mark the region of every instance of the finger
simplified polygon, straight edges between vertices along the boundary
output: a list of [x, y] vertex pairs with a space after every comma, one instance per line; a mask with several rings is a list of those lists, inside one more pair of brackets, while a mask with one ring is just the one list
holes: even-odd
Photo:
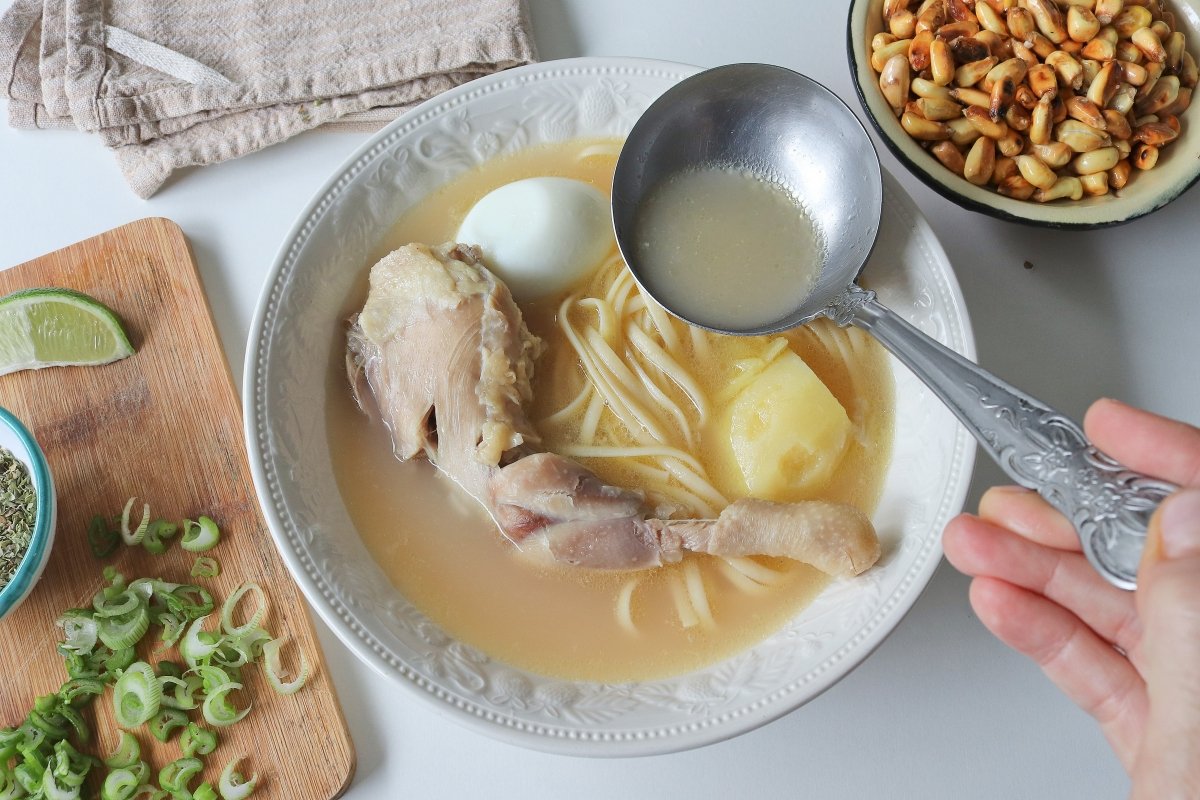
[[980, 517], [1015, 532], [1032, 541], [1063, 550], [1080, 551], [1079, 537], [1073, 526], [1063, 515], [1054, 509], [1034, 491], [1014, 486], [990, 488], [981, 498], [979, 510]]
[[1096, 635], [1077, 617], [1046, 598], [994, 578], [980, 577], [972, 582], [970, 590], [971, 603], [981, 621], [1001, 641], [1034, 660], [1048, 677], [1075, 703], [1096, 719], [1126, 770], [1132, 767], [1148, 707], [1145, 685], [1129, 661]]
[[1197, 744], [1200, 740], [1200, 695], [1195, 666], [1200, 663], [1200, 490], [1182, 490], [1167, 498], [1152, 521], [1147, 551], [1139, 571], [1138, 605], [1145, 624], [1144, 649], [1147, 664], [1146, 677], [1151, 707], [1146, 731], [1135, 772], [1135, 783], [1146, 788], [1145, 797], [1195, 796], [1200, 789], [1200, 759], [1197, 755]]
[[1075, 615], [1103, 639], [1129, 653], [1135, 653], [1141, 639], [1141, 628], [1133, 594], [1113, 587], [1098, 575], [1082, 554], [1045, 547], [986, 521], [969, 517], [960, 517], [948, 526], [943, 539], [946, 556], [956, 568], [969, 575], [995, 578], [1044, 596]]
[[1200, 487], [1200, 430], [1190, 425], [1153, 414], [1110, 399], [1095, 401], [1084, 418], [1085, 433], [1098, 448], [1130, 468], [1185, 486]]

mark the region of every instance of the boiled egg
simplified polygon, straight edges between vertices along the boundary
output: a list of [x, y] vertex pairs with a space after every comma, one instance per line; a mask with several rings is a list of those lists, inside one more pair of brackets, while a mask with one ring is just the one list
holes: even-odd
[[480, 199], [469, 211], [457, 233], [458, 243], [477, 245], [481, 248], [485, 264], [505, 282], [518, 301], [529, 301], [564, 291], [599, 265], [613, 245], [608, 199], [600, 191], [581, 181], [559, 177], [536, 177], [516, 181], [497, 188]]

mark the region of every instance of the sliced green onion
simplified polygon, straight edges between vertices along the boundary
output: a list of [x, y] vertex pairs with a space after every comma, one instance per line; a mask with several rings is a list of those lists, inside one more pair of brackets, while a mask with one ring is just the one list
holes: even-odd
[[165, 791], [148, 784], [141, 784], [131, 797], [130, 800], [138, 800], [141, 798], [146, 798], [146, 800], [167, 800], [171, 795]]
[[26, 796], [26, 792], [11, 772], [4, 771], [0, 773], [0, 800], [17, 800], [22, 797]]
[[202, 689], [207, 693], [224, 684], [236, 682], [240, 676], [236, 675], [237, 671], [235, 668], [218, 666], [213, 664], [203, 664], [196, 667], [192, 672], [202, 680]]
[[249, 713], [251, 706], [247, 707], [239, 712], [235, 706], [229, 700], [227, 695], [231, 692], [243, 688], [242, 684], [233, 682], [220, 685], [212, 689], [206, 696], [202, 706], [202, 711], [205, 721], [216, 727], [226, 727], [239, 721]]
[[200, 759], [184, 757], [169, 763], [161, 769], [158, 776], [159, 786], [163, 789], [173, 794], [186, 792], [190, 794], [187, 785], [204, 767]]
[[175, 536], [178, 531], [178, 525], [159, 519], [150, 523], [142, 543], [143, 547], [149, 552], [156, 555], [164, 553], [167, 548], [167, 541]]
[[141, 748], [138, 740], [130, 731], [121, 730], [117, 748], [109, 756], [104, 759], [104, 764], [112, 769], [130, 768], [141, 759]]
[[82, 744], [90, 740], [90, 730], [79, 711], [73, 707], [63, 702], [57, 712], [58, 716], [69, 724], [74, 730], [77, 738]]
[[180, 740], [181, 749], [184, 755], [190, 757], [208, 755], [214, 751], [218, 743], [218, 738], [215, 731], [200, 726], [194, 722], [189, 722], [187, 727], [181, 735]]
[[219, 540], [220, 534], [219, 528], [213, 520], [206, 516], [200, 516], [197, 521], [185, 520], [183, 524], [184, 532], [180, 544], [182, 548], [191, 552], [203, 552], [215, 547]]
[[150, 523], [150, 508], [148, 503], [144, 504], [141, 519], [135, 530], [130, 530], [130, 514], [137, 497], [130, 497], [122, 511], [120, 527], [121, 538], [127, 545], [134, 546], [140, 544], [144, 539]]
[[[246, 632], [258, 626], [266, 615], [267, 603], [265, 594], [261, 587], [255, 582], [245, 582], [229, 595], [222, 606], [220, 617], [222, 629], [227, 633], [235, 636]], [[256, 604], [246, 622], [241, 625], [235, 625], [235, 616], [238, 604], [246, 594], [253, 594]]]
[[88, 526], [87, 535], [88, 542], [94, 556], [99, 559], [108, 557], [117, 549], [121, 540], [119, 534], [115, 531], [111, 530], [106, 519], [100, 515], [94, 515]]
[[77, 785], [67, 785], [65, 789], [58, 786], [59, 779], [52, 770], [47, 769], [43, 776], [39, 796], [49, 800], [79, 800], [81, 796], [81, 788]]
[[216, 791], [210, 783], [206, 782], [200, 785], [192, 794], [192, 800], [218, 800], [218, 795]]
[[106, 777], [101, 790], [101, 800], [131, 800], [141, 783], [141, 778], [128, 768], [122, 767], [111, 771]]
[[131, 647], [109, 652], [103, 660], [104, 671], [98, 676], [102, 679], [110, 680], [123, 671], [135, 661], [136, 657], [135, 650]]
[[220, 643], [220, 638], [217, 634], [203, 630], [202, 626], [208, 617], [204, 616], [198, 618], [191, 623], [179, 646], [180, 654], [188, 665], [194, 668], [199, 665], [216, 650]]
[[186, 619], [191, 620], [211, 613], [215, 607], [215, 603], [210, 593], [202, 587], [194, 585], [180, 585], [169, 593], [164, 595], [163, 599], [170, 611]]
[[[103, 693], [105, 684], [96, 678], [75, 678], [67, 681], [60, 687], [58, 695], [64, 703], [74, 706], [84, 705], [94, 697]], [[2, 759], [2, 751], [0, 751], [0, 759]]]
[[238, 757], [230, 761], [223, 769], [218, 784], [219, 791], [223, 800], [243, 800], [253, 793], [257, 785], [258, 776], [256, 772], [248, 781], [235, 769], [243, 757]]
[[0, 730], [0, 764], [6, 766], [9, 760], [17, 755], [19, 746], [24, 738], [23, 732], [16, 728], [5, 728]]
[[130, 648], [137, 644], [149, 629], [150, 621], [150, 613], [144, 602], [132, 611], [122, 615], [102, 618], [99, 624], [99, 638], [107, 646], [115, 651]]
[[191, 569], [190, 573], [193, 577], [210, 578], [219, 576], [220, 572], [220, 566], [218, 561], [213, 557], [201, 555], [197, 557]]
[[106, 565], [102, 571], [102, 576], [105, 581], [110, 583], [113, 587], [124, 586], [125, 582], [124, 576], [111, 565]]
[[93, 607], [97, 616], [103, 618], [121, 616], [125, 615], [136, 610], [145, 603], [145, 599], [124, 587], [114, 591], [118, 587], [110, 587], [96, 594], [93, 601]]
[[184, 711], [173, 708], [162, 708], [149, 723], [150, 731], [155, 738], [162, 742], [166, 742], [170, 738], [172, 731], [178, 728], [185, 728], [188, 724], [188, 717]]
[[184, 678], [180, 678], [170, 675], [159, 676], [159, 682], [162, 689], [161, 705], [165, 708], [189, 710], [197, 707], [198, 703], [193, 695], [198, 687], [199, 681], [194, 685]]
[[161, 687], [151, 667], [146, 662], [134, 662], [124, 671], [115, 683], [113, 700], [116, 720], [122, 728], [132, 728], [145, 722], [158, 713], [161, 701]]
[[163, 649], [173, 647], [178, 641], [184, 630], [186, 621], [172, 613], [167, 612], [159, 615], [158, 623], [163, 629], [160, 637], [163, 643]]
[[264, 670], [269, 683], [276, 692], [283, 695], [291, 695], [298, 691], [306, 682], [309, 671], [309, 666], [302, 649], [300, 653], [300, 664], [296, 677], [289, 682], [284, 682], [281, 677], [282, 667], [280, 651], [285, 642], [284, 638], [276, 638], [266, 643], [263, 647], [263, 654], [265, 658]]

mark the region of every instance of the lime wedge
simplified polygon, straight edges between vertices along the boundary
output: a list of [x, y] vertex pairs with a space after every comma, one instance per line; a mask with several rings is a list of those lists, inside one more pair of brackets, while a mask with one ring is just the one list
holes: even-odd
[[111, 310], [90, 296], [73, 290], [56, 288], [39, 288], [19, 291], [0, 298], [0, 375], [21, 370], [55, 366], [105, 364], [130, 356], [134, 351], [118, 318]]

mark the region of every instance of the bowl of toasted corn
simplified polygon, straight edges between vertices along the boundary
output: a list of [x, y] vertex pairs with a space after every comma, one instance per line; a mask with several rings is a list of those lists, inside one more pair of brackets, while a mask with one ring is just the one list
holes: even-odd
[[1200, 0], [853, 0], [849, 10], [848, 53], [857, 93], [873, 125], [891, 152], [928, 186], [962, 207], [1006, 220], [1053, 228], [1084, 229], [1122, 224], [1152, 212], [1176, 199], [1200, 179], [1200, 102], [1191, 110], [1200, 57]]

